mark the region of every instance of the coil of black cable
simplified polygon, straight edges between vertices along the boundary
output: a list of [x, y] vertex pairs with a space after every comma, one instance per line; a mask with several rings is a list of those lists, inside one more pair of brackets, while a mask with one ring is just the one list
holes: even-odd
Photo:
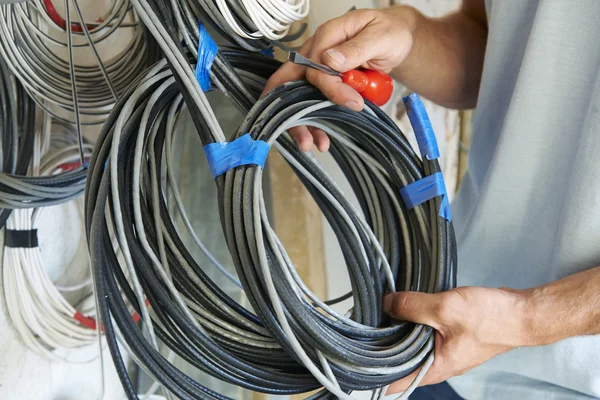
[[[28, 169], [33, 152], [34, 139], [37, 131], [45, 127], [36, 126], [36, 106], [34, 101], [28, 94], [17, 78], [13, 75], [6, 64], [0, 58], [0, 128], [2, 140], [1, 146], [2, 154], [0, 181], [0, 206], [3, 210], [0, 216], [0, 226], [3, 226], [12, 209], [48, 206], [68, 201], [82, 194], [84, 189], [87, 172], [84, 165], [80, 165], [60, 174], [40, 177], [27, 176]], [[73, 127], [59, 121], [54, 121], [68, 131], [73, 131]], [[86, 150], [90, 151], [92, 146], [88, 143], [84, 143]], [[72, 153], [65, 146], [64, 155]], [[45, 115], [44, 121], [50, 121], [49, 115]], [[76, 136], [75, 132], [71, 133]]]
[[[19, 192], [15, 191], [7, 182], [14, 175], [25, 175], [31, 158], [35, 129], [35, 104], [20, 83], [10, 71], [4, 60], [0, 59], [0, 153], [1, 157], [0, 164], [1, 171], [0, 176], [0, 198], [18, 199]], [[4, 226], [11, 212], [12, 207], [0, 208], [0, 227]]]
[[[96, 145], [90, 164], [86, 195], [86, 225], [101, 318], [112, 355], [129, 398], [137, 398], [116, 343], [120, 335], [141, 365], [168, 390], [180, 398], [225, 398], [182, 373], [157, 350], [153, 342], [160, 341], [191, 365], [228, 383], [269, 394], [301, 394], [325, 386], [315, 398], [348, 398], [350, 391], [377, 389], [409, 374], [430, 360], [433, 346], [432, 328], [391, 320], [382, 313], [382, 296], [391, 290], [442, 291], [455, 287], [456, 249], [452, 224], [437, 214], [443, 198], [439, 197], [408, 211], [399, 196], [401, 187], [441, 170], [437, 160], [420, 160], [402, 133], [384, 113], [370, 103], [360, 114], [332, 104], [307, 82], [294, 82], [277, 88], [255, 104], [232, 139], [249, 133], [254, 140], [263, 140], [276, 146], [302, 180], [336, 233], [350, 275], [354, 308], [349, 318], [338, 314], [304, 287], [268, 221], [261, 191], [262, 171], [258, 166], [238, 166], [217, 178], [222, 226], [241, 284], [250, 301], [253, 313], [227, 296], [207, 275], [185, 246], [171, 214], [161, 176], [168, 175], [169, 143], [175, 133], [176, 121], [186, 104], [185, 86], [178, 85], [164, 60], [134, 82], [113, 110]], [[332, 153], [351, 185], [363, 210], [355, 210], [334, 182], [310, 154], [299, 152], [284, 130], [298, 124], [318, 126], [332, 137]], [[242, 74], [254, 97], [261, 93], [260, 81], [276, 69], [278, 64], [256, 53], [222, 51], [222, 56]], [[198, 112], [193, 120], [205, 145], [211, 135]], [[142, 328], [134, 323], [126, 307], [129, 302], [143, 318]], [[124, 262], [117, 259], [116, 243], [125, 256]], [[146, 300], [152, 313], [143, 306]]]

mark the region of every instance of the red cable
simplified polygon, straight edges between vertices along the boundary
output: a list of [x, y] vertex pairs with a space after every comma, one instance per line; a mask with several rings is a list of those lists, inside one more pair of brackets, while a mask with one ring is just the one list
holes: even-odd
[[81, 166], [81, 162], [79, 161], [75, 162], [65, 163], [59, 165], [58, 168], [62, 169], [65, 172], [67, 172], [75, 169]]
[[[64, 173], [78, 168], [82, 165], [80, 161], [76, 161], [74, 162], [69, 162], [58, 165], [57, 168], [62, 169]], [[87, 167], [89, 163], [89, 159], [85, 159], [84, 165], [87, 169]]]
[[[82, 325], [92, 330], [96, 330], [97, 327], [95, 319], [91, 317], [87, 317], [82, 314], [78, 311], [73, 315], [73, 318], [77, 321]], [[102, 333], [103, 331], [103, 327], [101, 325], [100, 329]]]
[[[51, 0], [44, 0], [44, 5], [46, 9], [47, 13], [51, 20], [57, 24], [61, 28], [66, 30], [66, 23], [65, 19], [61, 17], [58, 13]], [[74, 32], [80, 32], [78, 33], [84, 32], [80, 23], [73, 22], [71, 25], [71, 30]], [[92, 30], [93, 26], [87, 25], [88, 30]], [[98, 22], [103, 22], [102, 19], [99, 19]]]
[[[97, 327], [95, 319], [91, 317], [87, 317], [82, 314], [77, 310], [72, 317], [82, 325], [92, 330], [96, 330]], [[138, 313], [134, 313], [132, 316], [134, 322], [137, 323], [142, 319]], [[151, 307], [149, 302], [146, 298], [145, 303], [147, 307]], [[101, 332], [104, 332], [102, 325], [100, 328]]]

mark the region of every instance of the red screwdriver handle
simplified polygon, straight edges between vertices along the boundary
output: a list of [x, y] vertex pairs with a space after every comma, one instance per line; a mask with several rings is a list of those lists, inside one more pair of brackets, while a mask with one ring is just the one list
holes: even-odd
[[341, 74], [342, 79], [343, 83], [344, 83], [350, 86], [360, 93], [363, 93], [367, 88], [369, 84], [369, 79], [366, 73], [362, 71], [358, 70], [352, 70]]
[[356, 90], [366, 99], [374, 103], [379, 106], [382, 106], [390, 100], [392, 95], [394, 86], [392, 78], [388, 75], [378, 71], [372, 70], [366, 70], [362, 71], [358, 70], [352, 70], [341, 74], [342, 81]]

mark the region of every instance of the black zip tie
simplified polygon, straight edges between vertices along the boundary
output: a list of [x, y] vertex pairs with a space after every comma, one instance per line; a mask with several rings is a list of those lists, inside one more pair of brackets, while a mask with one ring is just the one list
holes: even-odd
[[5, 238], [5, 246], [11, 248], [34, 248], [38, 247], [38, 242], [37, 229], [29, 230], [8, 230], [7, 228]]

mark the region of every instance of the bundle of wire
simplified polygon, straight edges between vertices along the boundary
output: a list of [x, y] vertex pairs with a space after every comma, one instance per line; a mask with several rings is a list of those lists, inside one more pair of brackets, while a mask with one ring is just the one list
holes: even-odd
[[[156, 13], [162, 16], [166, 27], [170, 29], [172, 34], [179, 34], [185, 43], [198, 43], [199, 38], [198, 21], [203, 21], [230, 43], [240, 48], [251, 51], [258, 51], [270, 49], [276, 46], [286, 48], [285, 42], [293, 41], [300, 37], [307, 28], [307, 24], [301, 24], [295, 33], [290, 33], [292, 24], [305, 18], [309, 11], [309, 0], [171, 0], [167, 1], [151, 0], [146, 4], [153, 8]], [[197, 57], [196, 48], [188, 49]]]
[[[240, 167], [217, 178], [223, 227], [239, 278], [256, 314], [250, 312], [225, 295], [207, 276], [182, 243], [165, 200], [167, 189], [159, 177], [169, 174], [169, 149], [184, 96], [163, 61], [132, 87], [115, 108], [103, 130], [90, 163], [90, 172], [86, 194], [86, 223], [101, 316], [112, 355], [129, 398], [136, 398], [115, 341], [114, 320], [128, 345], [157, 381], [179, 398], [224, 398], [186, 376], [156, 351], [156, 337], [190, 364], [219, 378], [247, 389], [273, 394], [303, 393], [325, 386], [317, 398], [350, 398], [350, 391], [378, 389], [424, 366], [423, 374], [432, 361], [433, 336], [431, 328], [406, 323], [394, 324], [381, 313], [382, 294], [396, 289], [435, 292], [453, 287], [455, 254], [452, 224], [438, 216], [441, 198], [408, 212], [400, 197], [400, 187], [440, 170], [437, 161], [419, 160], [400, 131], [382, 112], [372, 105], [359, 114], [328, 103], [316, 89], [302, 82], [286, 85], [265, 96], [249, 112], [237, 135], [250, 132], [251, 137], [273, 143], [286, 129], [298, 125], [312, 125], [325, 130], [334, 137], [333, 150], [363, 203], [366, 220], [352, 208], [335, 184], [310, 156], [296, 150], [290, 139], [280, 138], [279, 150], [298, 173], [333, 226], [345, 254], [353, 289], [354, 309], [350, 317], [341, 316], [313, 295], [302, 283], [267, 220], [261, 190], [261, 168]], [[209, 126], [219, 122], [207, 120], [213, 112], [198, 105], [205, 122], [197, 127], [204, 144], [219, 142]], [[260, 74], [264, 74], [269, 61], [257, 65], [256, 71], [243, 67], [254, 96], [260, 91]], [[143, 317], [143, 329], [138, 328], [131, 319], [120, 290]], [[125, 261], [121, 266], [114, 253], [110, 233], [114, 231]], [[247, 53], [246, 62], [250, 65], [261, 56]], [[147, 300], [153, 313], [139, 306]], [[166, 186], [176, 191], [172, 176]], [[130, 272], [130, 281], [124, 278], [123, 268]]]
[[18, 80], [10, 71], [0, 55], [0, 169], [0, 203], [4, 203], [0, 207], [0, 227], [4, 227], [13, 207], [8, 206], [8, 202], [16, 199], [10, 197], [13, 193], [12, 189], [4, 183], [15, 175], [25, 175], [31, 158], [34, 140], [36, 108], [34, 103]]
[[[93, 300], [90, 309], [77, 310], [64, 296], [69, 293], [82, 294], [80, 303], [85, 304], [85, 299], [93, 297], [91, 279], [87, 279], [83, 282], [67, 286], [56, 285], [49, 276], [44, 266], [44, 258], [39, 246], [37, 236], [37, 227], [46, 209], [42, 208], [16, 209], [8, 219], [5, 243], [2, 273], [2, 284], [8, 315], [14, 327], [27, 347], [38, 354], [53, 360], [64, 360], [64, 356], [55, 351], [80, 347], [94, 343], [98, 339], [95, 320], [87, 315], [95, 312]], [[78, 139], [72, 128], [67, 130], [62, 124], [58, 123], [53, 125], [51, 130], [41, 128], [37, 132], [32, 155], [31, 176], [51, 176], [71, 167], [73, 160], [78, 160], [79, 154], [77, 143]], [[70, 204], [81, 212], [82, 203], [76, 200]], [[91, 154], [92, 145], [85, 145], [85, 154], [88, 159]]]
[[[53, 159], [45, 161], [54, 164], [59, 163], [63, 166], [56, 173], [39, 176], [30, 176], [11, 174], [0, 174], [0, 207], [13, 209], [43, 207], [63, 203], [81, 195], [85, 187], [85, 180], [87, 175], [86, 164], [93, 145], [82, 139], [81, 149], [78, 142], [79, 137], [73, 126], [57, 121], [54, 126], [55, 130], [59, 129], [70, 135], [70, 139], [65, 146], [52, 154]], [[49, 116], [44, 119], [42, 129], [46, 131], [50, 129]]]
[[0, 128], [2, 139], [2, 172], [0, 172], [0, 206], [3, 210], [0, 216], [0, 226], [4, 226], [11, 209], [33, 208], [63, 203], [81, 195], [85, 187], [85, 180], [87, 175], [86, 164], [93, 145], [84, 141], [83, 136], [78, 133], [73, 125], [57, 120], [53, 124], [53, 131], [61, 130], [60, 134], [56, 133], [56, 140], [62, 140], [63, 147], [52, 152], [52, 159], [45, 160], [52, 165], [62, 165], [61, 169], [55, 173], [35, 176], [27, 175], [27, 169], [34, 154], [34, 145], [36, 129], [46, 132], [42, 137], [49, 137], [51, 116], [46, 112], [36, 128], [36, 108], [34, 102], [0, 57], [0, 101], [3, 106], [0, 110]]
[[[184, 245], [170, 209], [170, 193], [178, 214], [186, 220], [172, 172], [170, 148], [182, 109], [187, 106], [204, 145], [227, 142], [224, 134], [190, 66], [191, 54], [182, 49], [172, 10], [162, 10], [150, 0], [132, 0], [132, 4], [167, 56], [134, 84], [118, 103], [104, 126], [90, 163], [86, 195], [86, 226], [100, 314], [111, 353], [128, 398], [137, 398], [115, 339], [121, 335], [142, 367], [169, 392], [184, 399], [225, 398], [178, 370], [157, 351], [159, 340], [188, 363], [228, 383], [259, 392], [282, 395], [304, 393], [323, 387], [313, 398], [350, 398], [353, 390], [374, 390], [380, 396], [382, 387], [421, 368], [405, 398], [418, 383], [433, 361], [433, 329], [405, 322], [395, 323], [382, 313], [382, 294], [398, 290], [433, 292], [454, 288], [456, 255], [452, 224], [438, 214], [444, 198], [440, 195], [409, 211], [399, 192], [409, 184], [440, 172], [438, 161], [418, 158], [401, 132], [383, 112], [369, 102], [364, 112], [356, 113], [328, 102], [318, 90], [304, 82], [286, 84], [256, 101], [266, 79], [277, 67], [277, 63], [259, 54], [221, 49], [209, 74], [216, 87], [225, 91], [247, 116], [232, 140], [248, 134], [250, 139], [276, 146], [313, 196], [336, 233], [348, 267], [354, 302], [353, 311], [344, 317], [313, 295], [303, 284], [267, 219], [262, 193], [262, 168], [242, 165], [216, 177], [223, 229], [240, 281], [254, 312], [246, 309], [225, 294], [206, 274]], [[353, 208], [334, 182], [309, 154], [299, 152], [284, 131], [298, 125], [316, 126], [332, 136], [332, 153], [351, 183], [365, 216]], [[214, 266], [219, 267], [187, 223], [185, 228]], [[139, 328], [126, 310], [129, 301], [144, 321]], [[123, 262], [116, 257], [114, 248], [123, 252]]]
[[[237, 36], [247, 39], [253, 39], [264, 38], [272, 40], [279, 40], [284, 38], [288, 33], [292, 23], [303, 20], [309, 13], [309, 0], [245, 0], [247, 1], [216, 0], [216, 4], [221, 15], [229, 27]], [[207, 0], [202, 3], [210, 4]]]
[[[158, 50], [155, 43], [138, 22], [127, 0], [113, 0], [106, 14], [96, 21], [87, 23], [77, 0], [65, 0], [65, 17], [60, 17], [51, 0], [36, 0], [27, 2], [0, 6], [0, 54], [39, 106], [52, 113], [54, 117], [76, 124], [79, 132], [82, 124], [97, 124], [103, 122], [117, 98], [137, 75], [158, 60]], [[116, 33], [122, 33], [126, 30], [131, 30], [131, 39], [123, 50], [109, 60], [102, 59], [96, 46]], [[95, 64], [91, 65], [77, 62], [75, 57], [85, 55], [74, 52], [89, 49]], [[78, 22], [73, 22], [71, 18], [72, 8], [78, 17]], [[66, 49], [66, 57], [62, 56]]]

